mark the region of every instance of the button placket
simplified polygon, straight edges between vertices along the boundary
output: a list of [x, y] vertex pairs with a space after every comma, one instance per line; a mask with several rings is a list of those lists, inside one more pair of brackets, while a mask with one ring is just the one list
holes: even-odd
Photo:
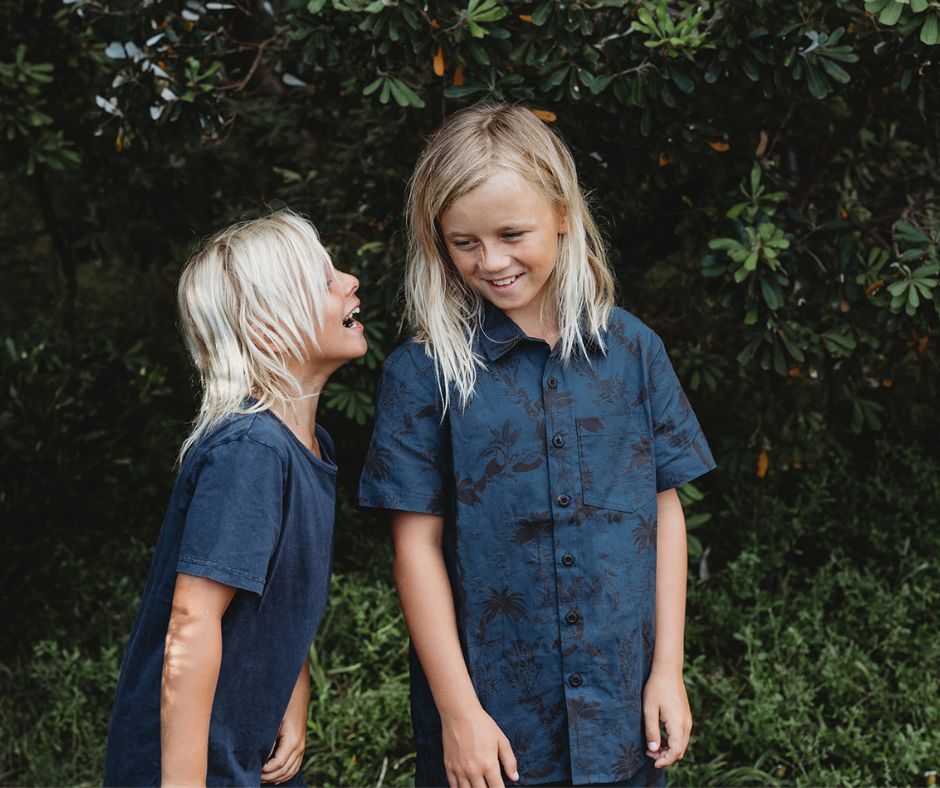
[[[573, 692], [583, 686], [587, 675], [580, 648], [579, 636], [583, 619], [577, 607], [579, 600], [571, 598], [579, 586], [580, 568], [576, 559], [580, 545], [578, 531], [574, 521], [577, 493], [571, 489], [571, 471], [577, 471], [577, 441], [568, 440], [574, 422], [570, 398], [554, 396], [562, 384], [561, 375], [552, 368], [554, 361], [550, 359], [543, 374], [544, 403], [553, 405], [545, 408], [545, 430], [547, 450], [547, 462], [553, 502], [552, 513], [554, 532], [556, 598], [563, 601], [556, 602], [561, 641], [560, 667], [566, 693]], [[569, 736], [576, 735], [569, 728]]]

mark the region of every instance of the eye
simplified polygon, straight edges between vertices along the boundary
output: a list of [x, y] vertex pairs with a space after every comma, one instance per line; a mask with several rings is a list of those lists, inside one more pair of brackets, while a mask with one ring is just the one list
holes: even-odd
[[464, 249], [468, 248], [473, 245], [474, 241], [465, 239], [456, 240], [451, 243], [457, 248]]
[[520, 238], [525, 233], [521, 231], [514, 231], [512, 232], [508, 232], [503, 234], [504, 239], [512, 240]]

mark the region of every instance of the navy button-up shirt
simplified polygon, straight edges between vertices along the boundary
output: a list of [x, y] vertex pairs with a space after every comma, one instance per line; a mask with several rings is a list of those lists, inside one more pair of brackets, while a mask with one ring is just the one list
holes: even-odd
[[[651, 664], [654, 643], [657, 493], [683, 484], [716, 467], [708, 446], [658, 335], [630, 313], [615, 308], [604, 338], [607, 351], [592, 344], [588, 354], [564, 364], [544, 341], [528, 338], [505, 314], [488, 304], [477, 348], [485, 362], [469, 405], [461, 410], [455, 394], [444, 414], [433, 361], [422, 344], [409, 341], [387, 359], [377, 393], [375, 429], [359, 488], [361, 506], [436, 514], [445, 517], [444, 557], [452, 583], [459, 633], [470, 676], [480, 702], [512, 742], [523, 785], [569, 780], [579, 784], [625, 781], [646, 765], [641, 696]], [[420, 772], [443, 774], [439, 718], [419, 664], [412, 660], [412, 708]]]

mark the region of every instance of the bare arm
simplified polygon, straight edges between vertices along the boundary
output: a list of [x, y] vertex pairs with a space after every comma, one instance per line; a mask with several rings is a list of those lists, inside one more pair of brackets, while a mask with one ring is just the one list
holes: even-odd
[[292, 777], [301, 769], [305, 749], [307, 724], [310, 698], [310, 666], [308, 657], [304, 662], [295, 684], [293, 691], [278, 732], [274, 750], [262, 769], [261, 778], [262, 783], [280, 784]]
[[454, 788], [466, 786], [503, 786], [499, 763], [512, 780], [518, 779], [516, 762], [507, 738], [480, 705], [467, 671], [458, 637], [452, 593], [443, 559], [442, 544], [444, 520], [438, 516], [405, 512], [392, 512], [392, 530], [395, 548], [394, 575], [403, 610], [415, 650], [428, 680], [442, 722], [444, 758], [450, 784]]
[[161, 736], [162, 780], [164, 785], [206, 785], [209, 726], [213, 701], [220, 668], [222, 649], [221, 620], [235, 593], [235, 588], [201, 577], [179, 573], [177, 577], [166, 640], [161, 695]]
[[[655, 614], [656, 637], [651, 672], [644, 690], [644, 715], [649, 757], [655, 758], [655, 767], [669, 766], [682, 758], [687, 747], [692, 725], [691, 713], [683, 679], [684, 635], [687, 571], [687, 552], [685, 520], [677, 492], [671, 489], [658, 494], [657, 565]], [[666, 728], [666, 738], [662, 740], [660, 722]]]

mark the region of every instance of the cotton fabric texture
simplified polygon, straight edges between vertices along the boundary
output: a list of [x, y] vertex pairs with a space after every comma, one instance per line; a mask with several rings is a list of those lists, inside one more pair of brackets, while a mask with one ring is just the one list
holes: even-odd
[[[205, 577], [238, 589], [222, 620], [223, 651], [209, 732], [207, 785], [259, 785], [262, 765], [271, 753], [283, 715], [325, 608], [331, 568], [336, 475], [332, 440], [322, 427], [316, 427], [323, 460], [314, 456], [273, 413], [263, 413], [234, 416], [190, 450], [180, 471], [156, 547], [141, 605], [128, 643], [112, 713], [104, 773], [105, 785], [139, 786], [160, 784], [160, 696], [165, 640], [177, 572]], [[301, 772], [288, 784], [305, 785]]]
[[[603, 339], [608, 352], [592, 344], [588, 356], [564, 364], [543, 340], [528, 338], [504, 313], [487, 303], [477, 347], [487, 366], [465, 411], [454, 405], [444, 414], [433, 362], [422, 344], [412, 341], [398, 348], [385, 363], [376, 398], [376, 423], [359, 490], [360, 506], [435, 514], [445, 517], [444, 556], [454, 594], [459, 633], [469, 673], [479, 700], [510, 740], [518, 760], [522, 785], [572, 780], [575, 784], [623, 782], [646, 766], [641, 700], [654, 646], [657, 493], [681, 485], [716, 467], [712, 455], [659, 337], [631, 313], [615, 308]], [[419, 662], [412, 658], [412, 715], [418, 755], [417, 784], [444, 784], [440, 721]]]

